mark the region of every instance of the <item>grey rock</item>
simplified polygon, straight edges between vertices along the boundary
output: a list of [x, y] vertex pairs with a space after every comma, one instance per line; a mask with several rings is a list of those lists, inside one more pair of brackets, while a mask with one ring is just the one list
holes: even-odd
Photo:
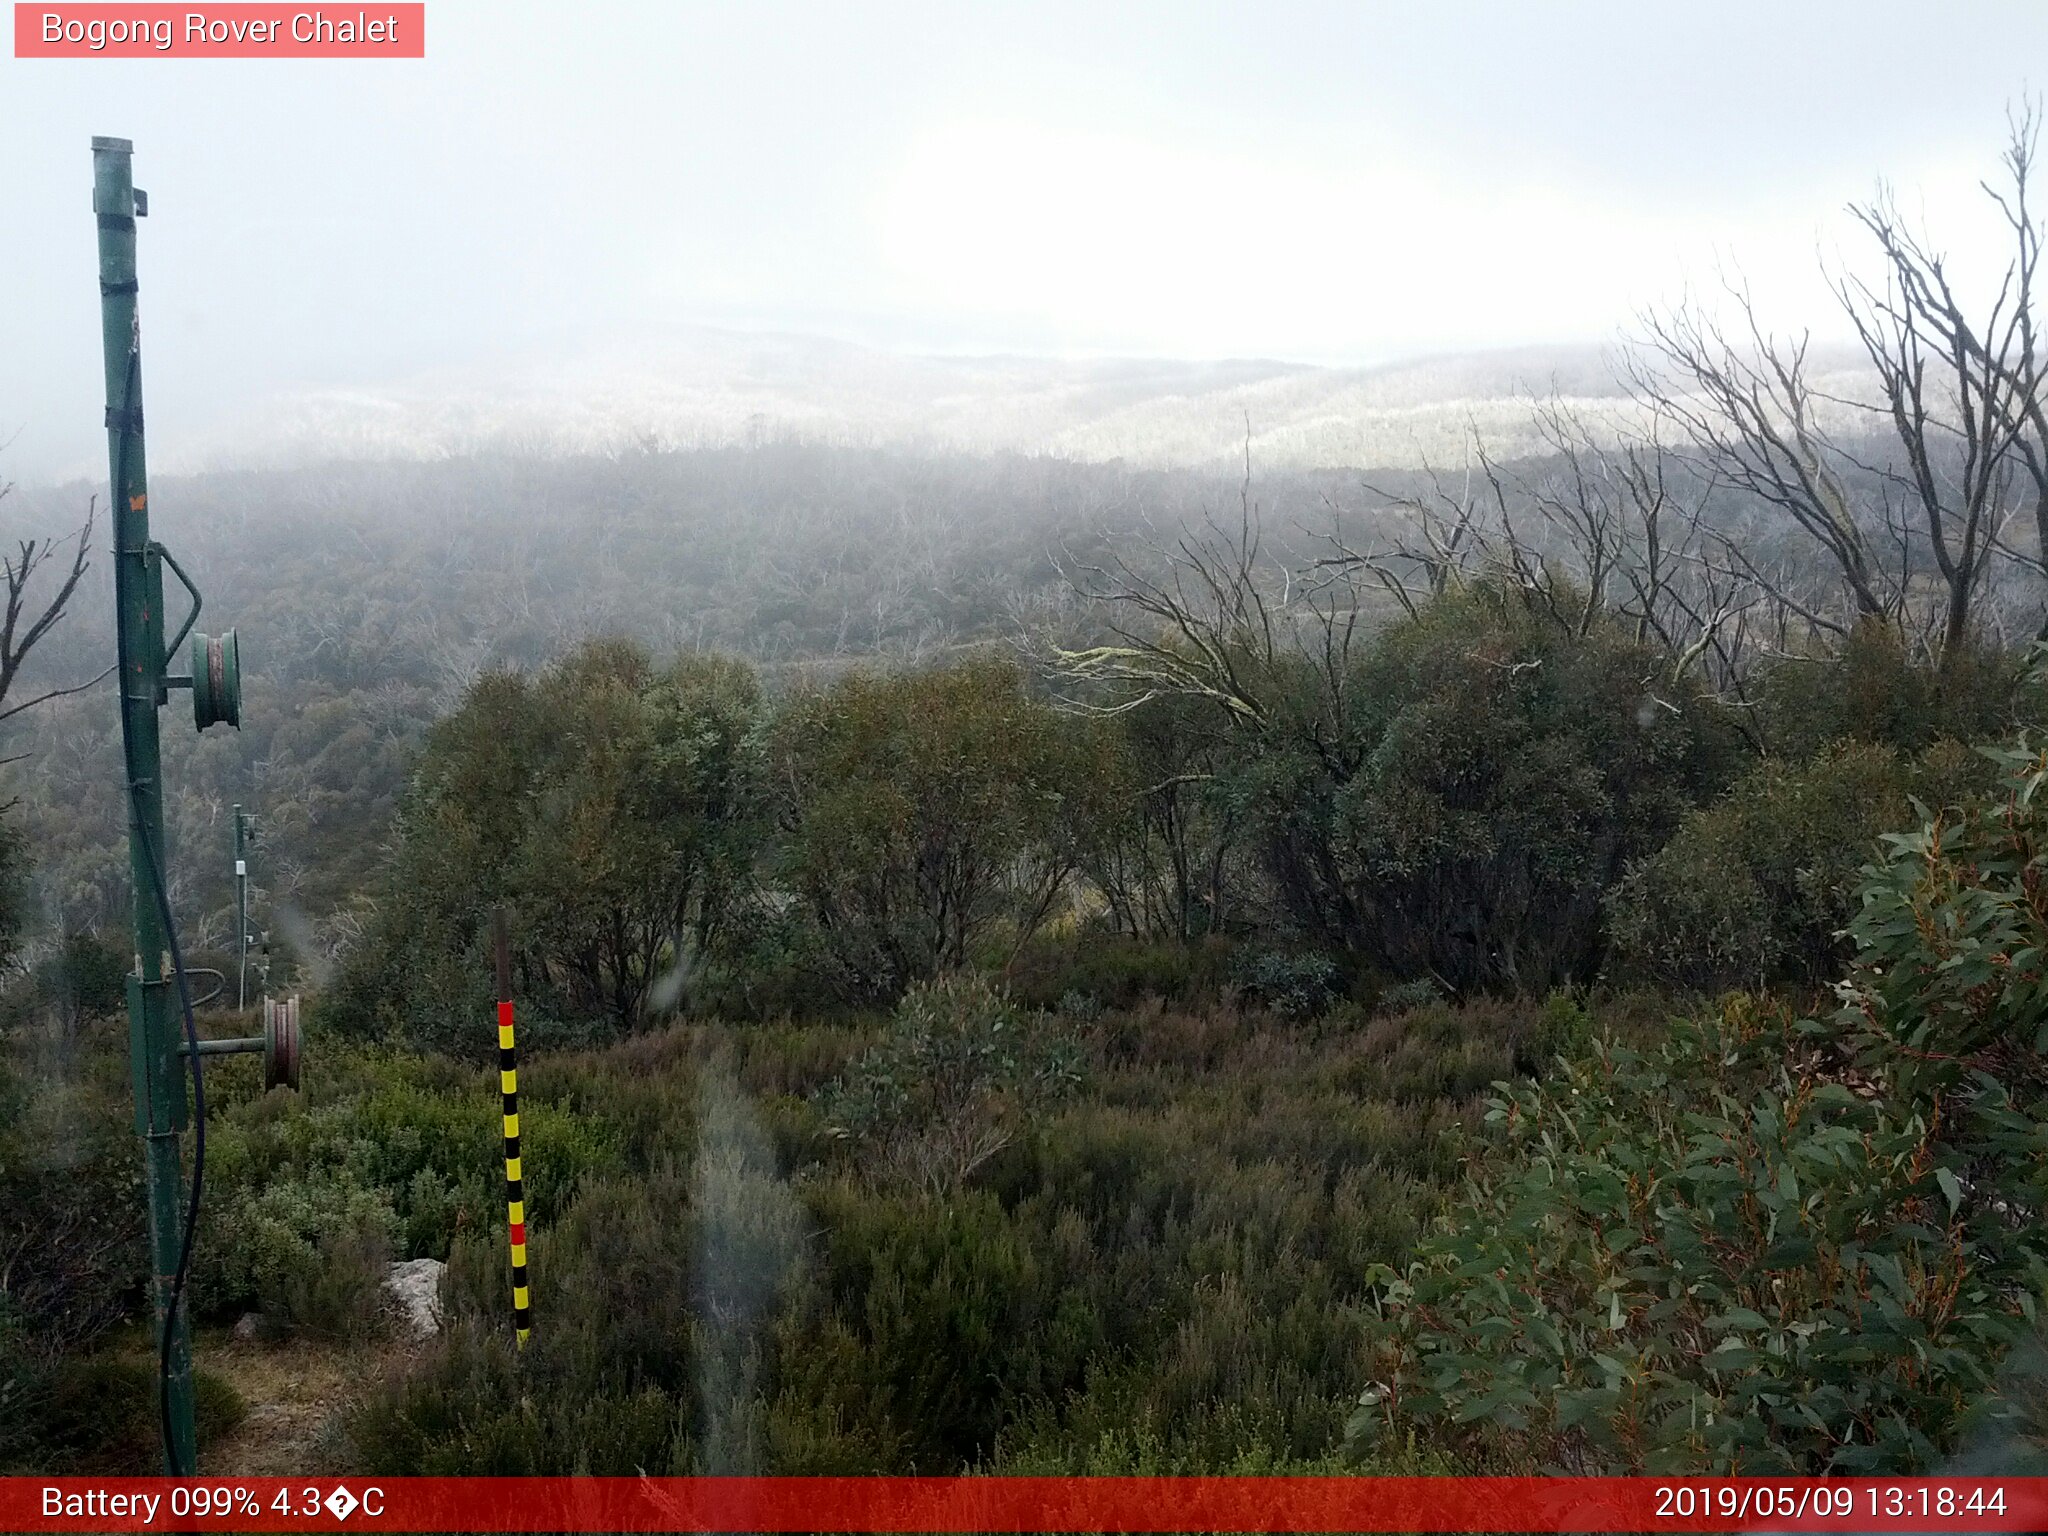
[[446, 1266], [442, 1261], [422, 1258], [390, 1264], [383, 1285], [392, 1298], [402, 1323], [416, 1339], [431, 1338], [441, 1330], [440, 1284]]

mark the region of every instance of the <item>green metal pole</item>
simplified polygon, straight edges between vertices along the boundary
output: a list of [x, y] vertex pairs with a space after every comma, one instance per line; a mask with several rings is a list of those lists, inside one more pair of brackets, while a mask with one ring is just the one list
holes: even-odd
[[196, 1471], [189, 1328], [182, 1306], [174, 1317], [170, 1305], [182, 1238], [180, 1135], [188, 1119], [187, 1092], [165, 963], [166, 940], [154, 895], [164, 849], [158, 711], [166, 697], [161, 570], [149, 535], [137, 310], [135, 216], [147, 206], [132, 184], [132, 144], [124, 139], [95, 137], [92, 142], [101, 290], [109, 452], [115, 538], [115, 595], [120, 621], [119, 664], [128, 792], [133, 925], [138, 968], [129, 981], [131, 1052], [137, 1128], [144, 1140], [155, 1319], [160, 1351], [168, 1331], [169, 1378], [166, 1470], [174, 1475]]
[[237, 908], [238, 962], [238, 1011], [246, 1008], [246, 957], [248, 936], [246, 906], [245, 818], [242, 806], [237, 803], [234, 807], [234, 861]]

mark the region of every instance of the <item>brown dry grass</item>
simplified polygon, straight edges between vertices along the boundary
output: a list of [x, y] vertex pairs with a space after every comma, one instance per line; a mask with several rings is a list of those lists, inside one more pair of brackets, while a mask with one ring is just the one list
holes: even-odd
[[406, 1344], [383, 1342], [370, 1346], [295, 1336], [279, 1342], [239, 1341], [224, 1333], [196, 1342], [207, 1368], [232, 1384], [248, 1405], [245, 1419], [206, 1451], [204, 1471], [210, 1476], [328, 1476], [351, 1470], [340, 1463], [335, 1425], [358, 1396], [409, 1353]]

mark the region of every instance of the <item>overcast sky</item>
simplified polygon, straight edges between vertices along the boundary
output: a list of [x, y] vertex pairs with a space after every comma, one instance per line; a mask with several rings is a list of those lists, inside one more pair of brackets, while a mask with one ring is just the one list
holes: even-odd
[[152, 194], [141, 257], [151, 426], [286, 386], [364, 384], [617, 335], [648, 319], [811, 332], [907, 350], [1373, 361], [1435, 351], [1610, 338], [1635, 310], [1736, 259], [1781, 312], [1825, 321], [1814, 255], [1854, 247], [1838, 211], [1883, 173], [1966, 246], [1976, 177], [1995, 169], [2008, 98], [2048, 82], [2048, 5], [2037, 3], [1469, 3], [1025, 4], [525, 3], [430, 0], [424, 61], [0, 60], [0, 439], [15, 434], [0, 468], [22, 480], [68, 467], [93, 448], [101, 403], [88, 139], [98, 133], [136, 140], [136, 181]]

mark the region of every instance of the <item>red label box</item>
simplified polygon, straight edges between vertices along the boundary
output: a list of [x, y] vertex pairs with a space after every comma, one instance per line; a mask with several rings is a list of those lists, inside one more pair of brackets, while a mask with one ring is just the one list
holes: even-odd
[[51, 3], [18, 0], [14, 7], [14, 51], [16, 58], [424, 58], [425, 3], [359, 3], [355, 6], [258, 3], [193, 4]]

